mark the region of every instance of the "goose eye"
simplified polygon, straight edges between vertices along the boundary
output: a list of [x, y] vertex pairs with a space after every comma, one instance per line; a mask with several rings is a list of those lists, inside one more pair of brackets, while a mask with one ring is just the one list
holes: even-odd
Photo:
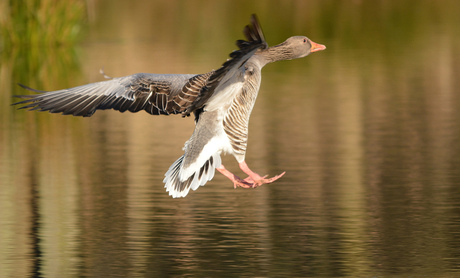
[[306, 43], [307, 41], [307, 39], [303, 39], [303, 43]]

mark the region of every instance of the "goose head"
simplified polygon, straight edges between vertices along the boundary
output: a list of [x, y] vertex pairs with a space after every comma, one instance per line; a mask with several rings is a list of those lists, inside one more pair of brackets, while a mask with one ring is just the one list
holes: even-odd
[[312, 41], [308, 38], [304, 36], [294, 36], [289, 38], [283, 43], [285, 48], [291, 49], [291, 57], [288, 58], [292, 59], [301, 58], [306, 56], [313, 52], [321, 51], [327, 48], [323, 45], [319, 44]]
[[277, 61], [286, 60], [290, 60], [304, 57], [310, 54], [310, 53], [320, 51], [326, 49], [325, 46], [314, 42], [308, 38], [304, 36], [292, 36], [282, 43], [268, 48], [264, 50], [261, 50], [258, 54], [265, 64]]

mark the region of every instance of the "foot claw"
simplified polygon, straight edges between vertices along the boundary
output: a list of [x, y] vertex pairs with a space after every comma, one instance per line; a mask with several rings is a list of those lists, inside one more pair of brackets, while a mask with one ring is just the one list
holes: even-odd
[[265, 178], [269, 175], [266, 175], [262, 177], [259, 178], [261, 179], [254, 180], [253, 178], [249, 177], [248, 177], [243, 180], [242, 179], [240, 184], [235, 183], [234, 185], [236, 189], [237, 185], [238, 187], [249, 188], [255, 188], [264, 184], [267, 184], [272, 183], [282, 177], [285, 173], [284, 171], [283, 173], [282, 173], [271, 178]]
[[241, 169], [247, 174], [249, 175], [246, 179], [242, 179], [237, 176], [229, 171], [222, 165], [216, 169], [229, 179], [234, 183], [234, 188], [240, 187], [245, 188], [254, 188], [266, 184], [272, 183], [282, 177], [286, 173], [284, 172], [271, 178], [267, 178], [268, 174], [262, 177], [256, 173], [250, 170], [246, 163], [244, 161], [239, 164]]
[[247, 180], [241, 180], [241, 178], [238, 182], [238, 180], [234, 181], [234, 188], [236, 189], [238, 187], [247, 188], [251, 188], [253, 187], [253, 183], [251, 182], [245, 181]]

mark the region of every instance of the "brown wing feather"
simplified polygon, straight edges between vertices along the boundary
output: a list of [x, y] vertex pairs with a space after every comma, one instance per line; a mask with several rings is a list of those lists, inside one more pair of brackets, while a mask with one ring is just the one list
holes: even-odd
[[186, 116], [193, 112], [204, 107], [206, 103], [213, 94], [221, 81], [225, 79], [226, 75], [234, 68], [238, 68], [242, 65], [260, 48], [264, 49], [268, 47], [263, 34], [261, 27], [255, 14], [253, 14], [250, 20], [250, 24], [245, 27], [243, 32], [247, 40], [238, 40], [236, 43], [239, 49], [234, 51], [229, 55], [232, 59], [227, 60], [220, 68], [212, 73], [206, 85], [202, 90], [200, 94], [192, 104], [188, 107], [184, 113]]
[[24, 105], [19, 109], [24, 109], [46, 111], [53, 113], [72, 114], [70, 115], [87, 117], [94, 114], [96, 110], [114, 109], [123, 112], [127, 111], [134, 112], [144, 110], [153, 115], [161, 115], [178, 114], [186, 110], [189, 105], [196, 99], [198, 88], [205, 83], [210, 74], [198, 75], [166, 75], [144, 74], [136, 74], [130, 76], [89, 84], [62, 90], [48, 92], [38, 91], [22, 85], [24, 88], [41, 93], [37, 95], [32, 95], [16, 96], [25, 99], [12, 105]]
[[190, 78], [184, 86], [179, 94], [173, 98], [171, 104], [171, 108], [178, 111], [183, 112], [191, 105], [202, 92], [207, 84], [209, 77], [215, 72], [211, 72], [203, 74], [194, 76], [195, 77]]

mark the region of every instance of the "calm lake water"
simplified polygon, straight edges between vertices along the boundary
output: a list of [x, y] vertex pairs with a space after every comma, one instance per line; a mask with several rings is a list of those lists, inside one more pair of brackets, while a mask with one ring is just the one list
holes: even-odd
[[[88, 24], [81, 42], [74, 47], [15, 47], [0, 54], [0, 277], [290, 277], [454, 277], [460, 274], [460, 24], [459, 1], [149, 1], [87, 1]], [[268, 65], [264, 70], [261, 92], [251, 118], [247, 162], [257, 173], [273, 175], [286, 171], [286, 175], [275, 183], [252, 190], [237, 189], [218, 172], [214, 179], [185, 198], [173, 199], [164, 190], [162, 180], [169, 167], [182, 153], [182, 147], [193, 131], [193, 119], [100, 111], [89, 119], [20, 110], [11, 107], [12, 95], [28, 93], [15, 84], [22, 83], [41, 90], [54, 90], [104, 80], [98, 70], [103, 67], [108, 76], [124, 76], [139, 72], [164, 73], [203, 73], [217, 68], [226, 60], [253, 12], [258, 13], [268, 44], [274, 45], [293, 35], [304, 35], [327, 46], [326, 50], [301, 59]], [[226, 156], [223, 161], [231, 171], [241, 174], [233, 157]]]

